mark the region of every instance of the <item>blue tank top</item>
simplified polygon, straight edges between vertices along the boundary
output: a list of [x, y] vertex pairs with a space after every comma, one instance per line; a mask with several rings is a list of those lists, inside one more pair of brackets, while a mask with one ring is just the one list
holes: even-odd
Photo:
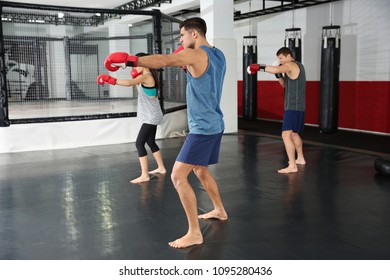
[[208, 54], [208, 65], [206, 70], [200, 77], [194, 78], [187, 70], [187, 77], [186, 98], [187, 102], [188, 124], [190, 133], [197, 134], [210, 135], [220, 133], [224, 130], [224, 125], [223, 114], [220, 108], [220, 104], [222, 92], [222, 88], [226, 70], [226, 62], [224, 54], [218, 49], [205, 46], [200, 46]]

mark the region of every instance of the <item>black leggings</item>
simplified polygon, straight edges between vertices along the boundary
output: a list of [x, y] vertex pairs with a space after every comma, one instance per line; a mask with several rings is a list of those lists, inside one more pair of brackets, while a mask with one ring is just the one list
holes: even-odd
[[159, 148], [155, 142], [155, 138], [157, 129], [157, 125], [145, 124], [144, 122], [141, 127], [138, 135], [136, 141], [136, 146], [138, 153], [139, 157], [143, 157], [147, 155], [147, 152], [145, 148], [145, 143], [147, 143], [153, 153], [159, 151]]

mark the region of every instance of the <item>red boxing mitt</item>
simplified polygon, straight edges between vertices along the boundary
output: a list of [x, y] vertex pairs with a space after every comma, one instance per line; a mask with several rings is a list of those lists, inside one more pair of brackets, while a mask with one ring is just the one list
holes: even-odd
[[[183, 49], [184, 51], [184, 49], [183, 45], [180, 45], [174, 52], [173, 54], [176, 54], [182, 51]], [[186, 66], [180, 66], [183, 71], [186, 72], [187, 72], [187, 70]]]
[[173, 54], [176, 54], [182, 51], [183, 49], [184, 51], [184, 49], [183, 45], [180, 45], [174, 52]]
[[266, 65], [264, 64], [250, 64], [247, 68], [247, 70], [248, 74], [253, 75], [257, 73], [259, 71], [265, 72], [265, 69]]
[[97, 83], [100, 85], [104, 85], [106, 83], [110, 83], [108, 84], [115, 85], [116, 83], [116, 79], [106, 74], [100, 74], [97, 78]]
[[133, 79], [134, 79], [140, 75], [142, 74], [139, 72], [138, 73], [136, 69], [134, 69], [131, 71], [131, 75]]
[[125, 68], [129, 66], [132, 67], [136, 67], [138, 58], [137, 56], [133, 56], [123, 52], [116, 52], [108, 55], [104, 63], [105, 67], [110, 71], [116, 71], [120, 68]]

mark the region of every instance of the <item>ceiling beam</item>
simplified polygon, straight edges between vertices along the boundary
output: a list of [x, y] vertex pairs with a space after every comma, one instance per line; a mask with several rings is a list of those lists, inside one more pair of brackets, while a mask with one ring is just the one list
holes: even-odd
[[[249, 12], [245, 13], [241, 13], [239, 10], [234, 13], [234, 21], [236, 21], [266, 15], [276, 13], [302, 8], [323, 4], [331, 2], [339, 1], [341, 0], [284, 0], [266, 0], [269, 1], [275, 1], [282, 3], [278, 6], [274, 6], [269, 8], [265, 8], [265, 0], [263, 0], [263, 9]], [[283, 2], [291, 2], [287, 4]]]
[[134, 0], [120, 6], [116, 7], [116, 9], [123, 10], [136, 10], [146, 8], [153, 6], [157, 6], [160, 7], [162, 3], [167, 3], [171, 4], [172, 2], [172, 0]]

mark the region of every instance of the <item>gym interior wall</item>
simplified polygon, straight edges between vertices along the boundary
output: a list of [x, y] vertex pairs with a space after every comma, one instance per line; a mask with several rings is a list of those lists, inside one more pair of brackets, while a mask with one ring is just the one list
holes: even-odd
[[[340, 129], [354, 130], [378, 134], [390, 135], [390, 46], [387, 41], [390, 36], [390, 6], [387, 0], [342, 0], [333, 2], [333, 25], [340, 25], [342, 44], [340, 58], [339, 96], [338, 125]], [[309, 125], [319, 126], [320, 91], [321, 42], [322, 27], [329, 25], [330, 9], [330, 3], [295, 10], [295, 26], [301, 27], [302, 37], [302, 62], [305, 66], [307, 78], [307, 107], [305, 123]], [[276, 58], [276, 51], [284, 45], [285, 29], [291, 27], [292, 11], [287, 11], [268, 15], [255, 17], [244, 20], [234, 21], [234, 35], [238, 43], [238, 59], [237, 64], [238, 90], [237, 94], [239, 115], [242, 115], [242, 74], [241, 47], [242, 37], [248, 34], [249, 29], [258, 39], [258, 63], [271, 64]], [[258, 77], [258, 95], [257, 118], [266, 119], [281, 121], [283, 113], [283, 90], [273, 76], [262, 72]], [[262, 3], [254, 1], [258, 6]], [[243, 3], [241, 11], [245, 8]]]

